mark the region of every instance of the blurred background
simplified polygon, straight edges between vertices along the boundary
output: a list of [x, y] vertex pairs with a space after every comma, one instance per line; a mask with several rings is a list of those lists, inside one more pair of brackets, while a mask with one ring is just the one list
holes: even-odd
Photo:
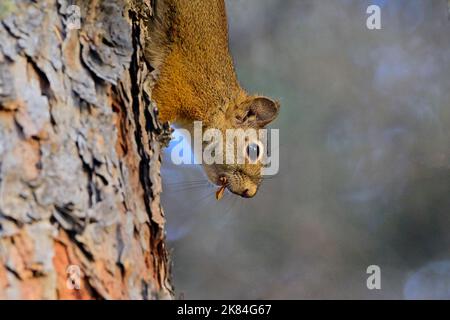
[[[167, 156], [163, 167], [164, 185], [163, 204], [166, 212], [169, 244], [172, 248], [174, 283], [177, 293], [188, 299], [311, 299], [450, 298], [450, 25], [446, 0], [338, 0], [227, 0], [231, 48], [240, 80], [245, 89], [281, 99], [282, 107], [280, 117], [271, 127], [280, 129], [280, 173], [264, 182], [258, 195], [252, 199], [244, 199], [228, 194], [219, 202], [214, 199], [215, 188], [207, 185], [205, 176], [199, 166], [173, 166]], [[381, 30], [368, 30], [366, 9], [371, 3], [381, 6]], [[381, 269], [381, 290], [367, 290], [368, 265], [378, 265]]]

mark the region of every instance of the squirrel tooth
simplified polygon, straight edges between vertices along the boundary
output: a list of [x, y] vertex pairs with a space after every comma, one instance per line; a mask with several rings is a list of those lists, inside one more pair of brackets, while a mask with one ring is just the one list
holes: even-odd
[[216, 198], [217, 200], [221, 200], [224, 194], [224, 193], [226, 186], [224, 185], [220, 187], [216, 192]]

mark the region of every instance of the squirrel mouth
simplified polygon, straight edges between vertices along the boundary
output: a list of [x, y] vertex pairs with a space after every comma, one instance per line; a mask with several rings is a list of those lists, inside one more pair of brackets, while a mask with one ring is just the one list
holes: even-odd
[[223, 197], [225, 190], [227, 186], [227, 178], [224, 176], [223, 176], [219, 178], [219, 183], [220, 187], [219, 188], [216, 192], [215, 195], [217, 200], [221, 200]]

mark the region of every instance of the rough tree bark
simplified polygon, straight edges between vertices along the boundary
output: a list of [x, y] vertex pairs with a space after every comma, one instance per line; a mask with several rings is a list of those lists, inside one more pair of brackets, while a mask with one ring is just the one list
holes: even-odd
[[[160, 125], [145, 89], [151, 70], [143, 55], [146, 31], [145, 20], [152, 15], [151, 1], [115, 0], [39, 0], [2, 0], [0, 7], [0, 299], [148, 299], [172, 297], [168, 257], [165, 245], [164, 216], [160, 203], [160, 156], [162, 140], [166, 135], [167, 127]], [[69, 8], [73, 3], [81, 8], [81, 30], [68, 28]], [[72, 290], [68, 279], [72, 272], [71, 265], [81, 269], [81, 288]]]

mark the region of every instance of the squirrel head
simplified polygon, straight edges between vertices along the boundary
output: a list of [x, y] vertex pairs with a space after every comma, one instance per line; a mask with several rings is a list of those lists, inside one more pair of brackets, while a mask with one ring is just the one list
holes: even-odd
[[[260, 161], [263, 155], [264, 149], [264, 145], [259, 139], [258, 130], [262, 129], [276, 118], [279, 112], [280, 104], [266, 97], [258, 96], [248, 98], [248, 97], [237, 103], [230, 104], [224, 108], [224, 112], [219, 114], [215, 115], [213, 121], [207, 126], [216, 128], [221, 131], [223, 139], [223, 145], [221, 149], [223, 153], [220, 157], [223, 159], [222, 164], [215, 163], [211, 164], [203, 164], [204, 169], [210, 181], [220, 187], [216, 195], [217, 199], [221, 198], [225, 187], [231, 192], [246, 198], [250, 198], [256, 195], [262, 179], [261, 173], [263, 165]], [[230, 163], [227, 158], [227, 150], [232, 150], [234, 160]], [[242, 129], [240, 130], [233, 130], [233, 139], [228, 133], [229, 129]], [[248, 132], [257, 133], [249, 136]]]

